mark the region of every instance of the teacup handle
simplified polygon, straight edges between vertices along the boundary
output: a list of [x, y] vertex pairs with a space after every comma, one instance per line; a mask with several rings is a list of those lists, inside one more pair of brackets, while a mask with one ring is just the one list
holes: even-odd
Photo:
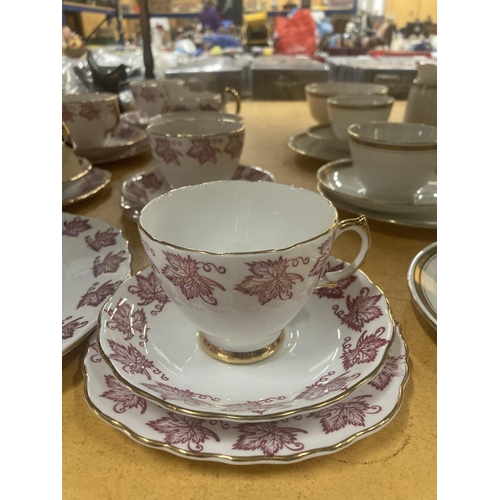
[[356, 272], [363, 263], [370, 248], [371, 244], [371, 239], [366, 216], [362, 215], [359, 217], [342, 221], [338, 223], [336, 237], [347, 231], [353, 231], [359, 234], [361, 238], [361, 246], [357, 256], [352, 262], [340, 270], [326, 273], [323, 278], [330, 282], [328, 283], [320, 284], [315, 288], [332, 288], [337, 286], [337, 282], [350, 276]]
[[74, 149], [74, 145], [71, 136], [70, 132], [67, 126], [63, 121], [62, 124], [62, 141], [72, 149]]
[[241, 99], [240, 95], [237, 91], [237, 90], [231, 87], [227, 86], [226, 86], [224, 90], [224, 92], [225, 92], [232, 95], [233, 96], [236, 103], [236, 114], [240, 114], [241, 104]]

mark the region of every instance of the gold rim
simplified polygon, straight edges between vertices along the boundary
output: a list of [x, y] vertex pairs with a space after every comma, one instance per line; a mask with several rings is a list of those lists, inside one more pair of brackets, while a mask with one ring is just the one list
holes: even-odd
[[437, 144], [420, 143], [408, 144], [398, 144], [376, 143], [369, 140], [365, 140], [353, 135], [350, 131], [349, 133], [349, 139], [353, 142], [361, 145], [368, 146], [371, 148], [378, 149], [392, 150], [405, 151], [417, 150], [418, 151], [428, 151], [437, 150]]
[[[306, 243], [308, 243], [324, 236], [335, 229], [338, 223], [338, 213], [335, 207], [331, 201], [325, 198], [334, 212], [334, 222], [325, 230], [320, 234], [287, 247], [276, 249], [268, 249], [250, 252], [214, 252], [190, 248], [177, 245], [161, 240], [154, 238], [144, 227], [141, 222], [142, 210], [138, 220], [138, 227], [153, 241], [160, 244], [169, 246], [169, 247], [188, 252], [192, 252], [204, 255], [226, 256], [227, 255], [258, 255], [286, 251]], [[193, 186], [184, 186], [170, 191], [156, 198], [147, 204], [145, 207], [154, 202], [177, 191], [189, 188]], [[291, 187], [297, 190], [306, 191], [311, 191], [304, 188], [300, 188], [290, 185], [275, 182], [272, 184], [276, 184]], [[216, 181], [199, 184], [204, 185], [226, 182], [239, 182], [236, 180], [230, 180], [226, 181]], [[247, 181], [240, 181], [246, 183]]]
[[327, 101], [328, 106], [339, 109], [363, 110], [378, 108], [389, 108], [393, 106], [394, 100], [395, 99], [391, 99], [385, 102], [369, 104], [357, 105], [339, 104], [341, 103], [332, 102], [329, 98]]
[[198, 337], [199, 343], [204, 351], [211, 357], [215, 359], [226, 363], [239, 365], [256, 363], [268, 358], [278, 351], [284, 342], [285, 336], [285, 331], [283, 328], [275, 341], [268, 345], [258, 350], [243, 352], [237, 352], [226, 350], [216, 346], [207, 340], [205, 334], [200, 331]]
[[139, 443], [150, 447], [171, 452], [179, 456], [187, 458], [210, 459], [218, 459], [225, 462], [240, 463], [246, 462], [250, 463], [265, 462], [290, 462], [319, 454], [336, 452], [352, 444], [359, 439], [383, 427], [393, 419], [401, 408], [404, 398], [404, 390], [410, 376], [408, 347], [402, 333], [402, 327], [396, 320], [399, 330], [399, 334], [404, 347], [405, 363], [405, 374], [400, 386], [396, 403], [389, 414], [379, 422], [368, 428], [353, 434], [335, 445], [313, 449], [283, 457], [249, 456], [235, 456], [226, 454], [208, 453], [198, 453], [187, 451], [161, 441], [146, 438], [138, 434], [125, 425], [108, 416], [96, 407], [89, 396], [89, 379], [85, 364], [86, 355], [82, 361], [81, 367], [84, 378], [84, 395], [86, 402], [95, 415], [124, 433], [129, 437]]
[[[76, 202], [87, 198], [96, 193], [105, 187], [111, 180], [111, 175], [108, 171], [109, 176], [100, 184], [90, 191], [84, 193], [74, 198], [67, 200], [62, 203], [62, 207], [67, 206]], [[99, 169], [103, 171], [105, 170]]]
[[62, 181], [63, 186], [64, 185], [70, 182], [76, 181], [85, 175], [91, 170], [92, 166], [92, 165], [86, 158], [78, 157], [77, 155], [77, 160], [78, 160], [80, 164], [80, 160], [84, 160], [83, 170], [71, 177]]
[[[108, 303], [112, 301], [114, 295], [105, 303], [98, 316], [98, 323], [96, 333], [96, 342], [99, 352], [118, 380], [122, 384], [130, 391], [140, 395], [166, 409], [179, 413], [199, 418], [218, 419], [240, 421], [271, 421], [276, 420], [294, 415], [308, 412], [328, 406], [345, 398], [357, 389], [374, 378], [385, 364], [396, 335], [396, 322], [393, 315], [389, 301], [382, 290], [369, 279], [366, 274], [358, 269], [358, 272], [364, 275], [367, 280], [386, 298], [389, 319], [393, 329], [391, 338], [388, 343], [385, 351], [379, 364], [365, 377], [359, 380], [349, 389], [343, 393], [328, 400], [318, 403], [296, 409], [279, 412], [272, 415], [256, 415], [246, 416], [216, 412], [206, 412], [184, 408], [177, 405], [161, 399], [145, 391], [139, 387], [131, 385], [118, 371], [111, 360], [105, 353], [102, 347], [101, 341], [102, 317]], [[141, 272], [135, 274], [141, 274]]]
[[[225, 119], [224, 118], [212, 120], [218, 122], [220, 121], [228, 123], [233, 123], [241, 126], [234, 131], [228, 132], [219, 132], [200, 134], [182, 134], [164, 133], [154, 132], [151, 130], [155, 127], [164, 125], [167, 123], [179, 123], [179, 121], [187, 122], [191, 123], [197, 120], [193, 120], [185, 118], [184, 120], [169, 121], [161, 123], [154, 123], [147, 126], [146, 130], [147, 134], [151, 135], [155, 137], [181, 138], [206, 138], [204, 137], [213, 138], [224, 137], [239, 134], [245, 131], [245, 124], [240, 122], [239, 124], [237, 120]], [[206, 121], [212, 121], [207, 119]]]

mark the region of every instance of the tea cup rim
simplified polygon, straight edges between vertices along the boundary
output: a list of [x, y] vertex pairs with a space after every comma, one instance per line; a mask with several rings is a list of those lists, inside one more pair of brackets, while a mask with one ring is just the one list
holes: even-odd
[[148, 135], [158, 136], [172, 138], [188, 138], [211, 137], [215, 137], [231, 135], [243, 132], [245, 129], [245, 123], [227, 118], [216, 119], [212, 120], [208, 119], [206, 121], [222, 122], [233, 123], [239, 127], [229, 132], [191, 133], [166, 133], [156, 132], [154, 129], [171, 124], [174, 124], [179, 122], [194, 123], [197, 121], [186, 117], [178, 120], [157, 123], [157, 122], [148, 125], [145, 130]]

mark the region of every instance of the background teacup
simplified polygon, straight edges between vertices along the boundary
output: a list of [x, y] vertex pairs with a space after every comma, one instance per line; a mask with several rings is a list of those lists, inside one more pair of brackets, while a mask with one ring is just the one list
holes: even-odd
[[245, 126], [240, 120], [216, 117], [212, 119], [194, 119], [186, 118], [149, 125], [146, 131], [153, 156], [161, 173], [172, 187], [178, 187], [218, 180], [230, 180], [239, 162], [244, 144]]
[[394, 98], [384, 95], [340, 95], [338, 96], [327, 98], [328, 114], [333, 135], [333, 139], [332, 143], [335, 148], [349, 153], [349, 136], [347, 130], [351, 124], [358, 123], [376, 121], [387, 121], [389, 117], [394, 102]]
[[84, 93], [79, 95], [74, 94], [62, 96], [62, 119], [71, 133], [72, 140], [77, 148], [84, 149], [98, 148], [103, 146], [109, 133], [118, 126], [120, 119], [120, 113], [118, 97], [116, 94], [108, 93]]
[[367, 197], [377, 200], [399, 203], [411, 203], [418, 189], [424, 186], [435, 176], [437, 169], [437, 128], [429, 125], [406, 123], [378, 122], [351, 124], [348, 129], [349, 145], [354, 171], [359, 180], [365, 187]]
[[327, 98], [339, 95], [387, 95], [389, 90], [387, 86], [383, 85], [369, 83], [341, 82], [323, 82], [321, 83], [312, 83], [305, 86], [306, 99], [308, 103], [311, 115], [320, 125], [326, 125], [330, 123], [328, 115], [327, 104]]
[[282, 330], [302, 309], [322, 278], [333, 241], [345, 231], [354, 231], [361, 236], [361, 246], [357, 258], [344, 268], [324, 275], [328, 281], [337, 281], [355, 272], [363, 262], [370, 245], [369, 231], [364, 216], [340, 222], [334, 205], [316, 192], [279, 183], [251, 183], [244, 181], [221, 181], [175, 189], [153, 200], [142, 209], [138, 224], [141, 240], [152, 269], [168, 296], [193, 325], [193, 338], [200, 331], [199, 339], [207, 353], [220, 360], [232, 363], [255, 362], [276, 351], [283, 339]]
[[175, 79], [144, 80], [131, 82], [130, 89], [134, 98], [134, 103], [138, 110], [148, 117], [156, 116], [169, 110], [168, 101], [169, 91], [177, 87], [183, 88], [185, 82], [180, 79]]
[[[181, 87], [177, 88], [172, 88], [169, 94], [169, 102], [168, 107], [169, 111], [177, 112], [190, 111], [213, 111], [224, 112], [226, 103], [230, 99], [234, 100], [236, 105], [236, 114], [240, 113], [241, 103], [241, 99], [239, 94], [233, 87], [225, 87], [224, 92], [224, 96], [218, 92], [202, 91], [191, 91]], [[229, 96], [225, 100], [225, 96]]]

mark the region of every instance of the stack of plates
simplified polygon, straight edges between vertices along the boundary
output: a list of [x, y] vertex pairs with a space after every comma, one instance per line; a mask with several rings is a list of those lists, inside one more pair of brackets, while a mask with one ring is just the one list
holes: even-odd
[[[167, 451], [185, 458], [241, 464], [270, 463], [289, 463], [335, 452], [379, 430], [392, 420], [401, 406], [404, 387], [409, 376], [407, 347], [402, 337], [399, 325], [392, 315], [385, 294], [360, 271], [340, 282], [336, 288], [318, 289], [298, 315], [285, 329], [285, 342], [278, 352], [264, 361], [247, 365], [227, 364], [209, 357], [200, 346], [197, 332], [165, 294], [151, 269], [147, 269], [123, 282], [103, 307], [96, 335], [90, 341], [84, 362], [85, 395], [90, 408], [106, 422], [141, 444]], [[345, 264], [331, 257], [327, 268], [329, 272]]]

